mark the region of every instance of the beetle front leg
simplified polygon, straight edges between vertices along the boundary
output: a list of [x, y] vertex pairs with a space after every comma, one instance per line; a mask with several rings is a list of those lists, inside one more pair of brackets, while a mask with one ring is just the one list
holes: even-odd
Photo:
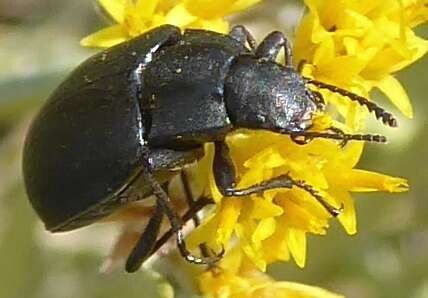
[[235, 168], [229, 154], [229, 149], [224, 141], [217, 141], [215, 144], [215, 153], [213, 165], [214, 179], [215, 177], [216, 184], [223, 196], [227, 197], [236, 196], [247, 196], [253, 194], [261, 194], [265, 191], [280, 188], [291, 188], [295, 186], [304, 190], [317, 200], [332, 216], [337, 216], [342, 212], [342, 208], [337, 208], [331, 205], [327, 202], [324, 199], [312, 186], [300, 180], [294, 180], [287, 174], [272, 178], [264, 182], [240, 189], [236, 189], [236, 180]]
[[230, 36], [244, 45], [245, 45], [247, 42], [251, 50], [251, 52], [255, 52], [257, 46], [255, 38], [252, 35], [244, 26], [240, 25], [237, 25], [233, 27], [229, 33], [229, 37]]
[[275, 61], [282, 47], [285, 51], [286, 63], [286, 67], [291, 68], [293, 67], [293, 60], [291, 47], [289, 42], [282, 32], [274, 31], [267, 36], [260, 44], [257, 48], [255, 53], [258, 58], [264, 59], [270, 61]]

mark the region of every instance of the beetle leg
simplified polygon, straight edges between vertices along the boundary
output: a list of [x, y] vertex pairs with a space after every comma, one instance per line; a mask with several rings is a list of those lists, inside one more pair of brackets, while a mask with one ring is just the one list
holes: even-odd
[[268, 190], [280, 188], [291, 188], [295, 186], [304, 190], [316, 199], [332, 216], [338, 216], [341, 212], [342, 208], [337, 208], [331, 205], [309, 185], [304, 182], [304, 181], [292, 179], [288, 174], [275, 177], [266, 181], [246, 188], [236, 189], [235, 174], [235, 169], [232, 161], [229, 155], [229, 150], [226, 143], [218, 140], [215, 144], [215, 153], [213, 166], [213, 170], [216, 183], [220, 191], [225, 197], [238, 196], [247, 196], [253, 194], [260, 194]]
[[284, 48], [285, 52], [286, 62], [285, 66], [289, 68], [293, 68], [293, 59], [291, 47], [289, 42], [282, 32], [274, 31], [267, 36], [260, 44], [257, 48], [256, 53], [255, 51], [256, 57], [266, 60], [271, 61], [275, 61], [281, 49]]
[[244, 26], [240, 25], [237, 25], [233, 27], [229, 33], [229, 37], [230, 36], [241, 43], [245, 45], [247, 42], [251, 50], [251, 52], [255, 52], [257, 46], [255, 38], [252, 35]]
[[[190, 183], [186, 173], [186, 169], [184, 169], [180, 172], [180, 176], [182, 183], [186, 199], [189, 209], [193, 204], [194, 206], [195, 200], [192, 191]], [[206, 244], [204, 243], [203, 243], [199, 245], [200, 252], [201, 250], [201, 255], [206, 258], [210, 256], [210, 252]], [[195, 228], [200, 225], [201, 222], [199, 217], [197, 213], [195, 212], [192, 217], [192, 218]]]
[[174, 209], [172, 205], [169, 197], [160, 184], [155, 178], [152, 172], [152, 166], [150, 162], [150, 152], [147, 147], [143, 147], [143, 167], [144, 173], [153, 190], [153, 195], [157, 196], [157, 202], [163, 210], [170, 222], [172, 229], [175, 233], [176, 237], [177, 246], [181, 254], [185, 260], [191, 263], [198, 264], [215, 264], [222, 256], [222, 252], [218, 255], [211, 258], [202, 258], [192, 255], [186, 246], [182, 229], [183, 223], [180, 217]]
[[[193, 218], [193, 216], [203, 209], [206, 206], [214, 203], [212, 199], [205, 197], [201, 197], [191, 205], [187, 212], [183, 215], [182, 220], [183, 222], [187, 222], [189, 220]], [[157, 251], [173, 236], [175, 232], [174, 232], [173, 228], [171, 228], [160, 237], [154, 246], [152, 252], [151, 250], [151, 255], [155, 253]], [[224, 251], [224, 250], [216, 257], [220, 257], [219, 258], [223, 255]]]
[[151, 254], [156, 243], [156, 241], [160, 231], [160, 227], [162, 222], [164, 213], [163, 209], [160, 204], [156, 204], [156, 208], [154, 213], [150, 219], [145, 229], [128, 258], [126, 262], [126, 271], [130, 273], [134, 272], [139, 269], [141, 265]]
[[227, 145], [224, 141], [215, 141], [215, 151], [213, 165], [213, 172], [215, 181], [217, 186], [219, 190], [223, 196], [234, 196], [230, 193], [234, 191], [236, 184], [236, 176], [235, 167], [229, 153], [229, 149]]

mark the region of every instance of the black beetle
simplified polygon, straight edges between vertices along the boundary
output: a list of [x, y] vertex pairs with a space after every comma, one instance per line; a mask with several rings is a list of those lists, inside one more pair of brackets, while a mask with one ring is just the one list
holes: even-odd
[[[274, 188], [298, 186], [309, 192], [333, 215], [337, 215], [339, 211], [326, 203], [309, 185], [285, 175], [245, 189], [236, 189], [234, 166], [224, 140], [227, 134], [239, 128], [262, 129], [289, 135], [298, 143], [305, 143], [316, 137], [337, 139], [342, 141], [355, 140], [384, 142], [385, 138], [378, 135], [349, 135], [333, 127], [327, 132], [309, 132], [314, 112], [325, 107], [321, 94], [307, 87], [313, 85], [339, 93], [365, 106], [386, 124], [396, 126], [393, 116], [366, 99], [334, 86], [303, 77], [293, 68], [290, 44], [281, 32], [271, 32], [257, 48], [253, 38], [243, 26], [235, 26], [228, 35], [202, 30], [187, 30], [182, 34], [177, 26], [163, 25], [133, 39], [98, 53], [81, 64], [54, 92], [34, 120], [26, 138], [23, 160], [23, 170], [28, 197], [47, 229], [53, 232], [66, 231], [82, 227], [110, 214], [128, 202], [141, 199], [153, 194], [157, 197], [156, 211], [127, 262], [126, 271], [135, 271], [154, 248], [162, 217], [166, 214], [177, 237], [177, 243], [181, 253], [189, 262], [208, 263], [216, 261], [220, 256], [200, 258], [193, 256], [186, 250], [181, 231], [182, 221], [171, 206], [168, 196], [162, 186], [180, 169], [203, 156], [203, 143], [215, 142], [215, 154], [213, 166], [215, 181], [223, 196], [244, 196]], [[286, 64], [282, 65], [275, 62], [280, 49], [285, 49]]]

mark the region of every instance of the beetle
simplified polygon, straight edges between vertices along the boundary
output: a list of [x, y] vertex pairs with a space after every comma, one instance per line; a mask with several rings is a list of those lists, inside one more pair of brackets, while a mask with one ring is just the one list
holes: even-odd
[[[182, 220], [173, 208], [164, 186], [180, 169], [204, 156], [203, 143], [212, 142], [215, 147], [213, 166], [214, 179], [224, 197], [251, 195], [273, 188], [297, 186], [307, 191], [334, 216], [341, 212], [323, 200], [312, 187], [286, 174], [244, 189], [237, 189], [235, 170], [225, 139], [228, 134], [240, 128], [266, 130], [290, 136], [297, 143], [304, 144], [317, 137], [341, 140], [345, 143], [350, 140], [385, 142], [385, 137], [371, 134], [346, 134], [335, 127], [323, 132], [309, 131], [315, 111], [325, 109], [321, 93], [311, 90], [310, 85], [331, 90], [365, 106], [387, 125], [397, 127], [397, 120], [382, 108], [364, 98], [338, 87], [303, 77], [293, 65], [290, 43], [280, 31], [271, 32], [257, 47], [255, 40], [244, 26], [234, 26], [228, 35], [202, 30], [186, 30], [182, 33], [179, 28], [171, 25], [163, 25], [137, 37], [96, 54], [78, 66], [52, 94], [33, 121], [26, 138], [23, 156], [23, 174], [29, 200], [49, 231], [54, 232], [68, 231], [91, 224], [130, 202], [153, 195], [157, 198], [155, 211], [126, 264], [126, 270], [132, 272], [138, 269], [143, 261], [154, 251], [163, 215], [169, 219], [180, 252], [187, 261], [202, 264], [209, 264], [218, 260], [222, 255], [196, 257], [187, 251], [182, 232]], [[285, 65], [276, 63], [277, 56], [283, 48], [285, 52]]]

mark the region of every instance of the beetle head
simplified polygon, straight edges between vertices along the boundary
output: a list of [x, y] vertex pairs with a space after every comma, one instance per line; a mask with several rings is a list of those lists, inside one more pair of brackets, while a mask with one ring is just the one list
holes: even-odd
[[297, 132], [306, 130], [312, 123], [313, 114], [318, 108], [316, 97], [305, 85], [305, 81], [298, 72], [291, 68], [280, 65], [274, 62], [255, 58], [250, 56], [241, 56], [235, 64], [231, 68], [226, 79], [225, 91], [225, 95], [228, 113], [234, 125], [238, 127], [268, 129], [266, 130], [285, 132]]

